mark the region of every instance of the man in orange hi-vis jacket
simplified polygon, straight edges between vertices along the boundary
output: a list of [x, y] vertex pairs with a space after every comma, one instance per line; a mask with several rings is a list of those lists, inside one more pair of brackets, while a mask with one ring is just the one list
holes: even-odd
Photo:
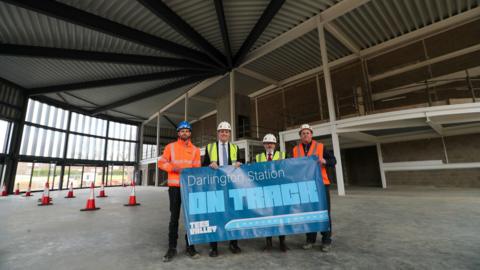
[[[178, 140], [167, 145], [164, 150], [163, 154], [158, 161], [158, 167], [168, 173], [168, 177], [167, 181], [169, 189], [170, 213], [171, 213], [169, 225], [169, 248], [163, 259], [164, 262], [170, 262], [177, 253], [176, 249], [178, 236], [179, 219], [181, 207], [180, 178], [181, 171], [186, 168], [191, 168], [200, 167], [200, 150], [192, 144], [190, 140], [191, 134], [191, 126], [187, 121], [183, 121], [177, 126]], [[185, 236], [187, 247], [186, 251], [189, 256], [194, 259], [199, 258], [199, 254], [193, 245], [189, 245], [186, 234]]]
[[[322, 178], [325, 188], [325, 193], [330, 223], [330, 230], [325, 232], [321, 232], [322, 238], [321, 252], [329, 252], [332, 240], [331, 237], [331, 218], [330, 195], [329, 191], [330, 183], [327, 173], [326, 167], [335, 167], [336, 163], [336, 158], [330, 151], [326, 150], [323, 144], [314, 140], [313, 139], [313, 131], [309, 124], [303, 124], [300, 129], [299, 133], [300, 137], [300, 143], [293, 148], [293, 157], [295, 158], [315, 155], [318, 156], [321, 167], [321, 172]], [[302, 246], [305, 249], [310, 249], [316, 241], [317, 234], [316, 232], [306, 233], [306, 244]]]

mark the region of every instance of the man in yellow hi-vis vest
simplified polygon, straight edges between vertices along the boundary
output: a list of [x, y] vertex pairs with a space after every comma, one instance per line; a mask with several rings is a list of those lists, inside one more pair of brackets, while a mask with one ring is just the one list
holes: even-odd
[[[258, 153], [255, 158], [256, 162], [266, 162], [285, 159], [286, 155], [285, 152], [277, 151], [275, 150], [277, 141], [276, 137], [272, 134], [266, 134], [263, 139], [263, 144], [266, 152]], [[280, 250], [285, 253], [288, 249], [288, 248], [285, 242], [286, 237], [283, 235], [279, 236], [280, 246]], [[264, 249], [266, 251], [271, 250], [273, 246], [272, 241], [272, 237], [266, 237], [266, 245]]]
[[[208, 166], [214, 169], [218, 169], [220, 166], [233, 165], [238, 167], [242, 164], [238, 160], [238, 146], [230, 142], [229, 142], [231, 134], [231, 125], [227, 122], [222, 122], [218, 125], [217, 132], [217, 136], [218, 140], [207, 145], [204, 160], [202, 166]], [[234, 254], [242, 252], [238, 245], [238, 240], [231, 240], [229, 246], [230, 251]], [[211, 242], [210, 245], [211, 248], [209, 254], [210, 257], [218, 257], [218, 246], [217, 242]]]

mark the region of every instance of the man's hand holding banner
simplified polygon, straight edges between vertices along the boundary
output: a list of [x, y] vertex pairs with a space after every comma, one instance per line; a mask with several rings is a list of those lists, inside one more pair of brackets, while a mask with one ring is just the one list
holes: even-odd
[[242, 165], [239, 169], [232, 166], [221, 167], [216, 170], [207, 167], [182, 170], [181, 176], [181, 189], [182, 203], [185, 216], [185, 222], [189, 243], [195, 244], [229, 240], [304, 233], [309, 232], [327, 231], [329, 227], [329, 220], [323, 182], [317, 157], [306, 157], [293, 159]]

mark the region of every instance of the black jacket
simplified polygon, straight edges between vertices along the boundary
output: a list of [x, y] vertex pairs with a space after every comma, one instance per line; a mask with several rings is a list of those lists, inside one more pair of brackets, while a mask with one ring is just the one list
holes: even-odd
[[[205, 155], [202, 164], [202, 166], [208, 166], [212, 163], [211, 162], [207, 148], [206, 146], [205, 151]], [[231, 153], [230, 142], [228, 142], [228, 145], [227, 145], [229, 153], [228, 158], [228, 165], [232, 165], [232, 161], [231, 159], [232, 155]], [[219, 152], [219, 148], [218, 141], [216, 141], [217, 147], [217, 155]], [[238, 155], [238, 151], [237, 154]], [[237, 157], [238, 160], [238, 156]]]
[[[335, 157], [332, 151], [328, 150], [326, 146], [324, 144], [323, 153], [323, 158], [326, 162], [325, 167], [329, 167], [334, 168], [337, 162]], [[304, 144], [303, 147], [304, 148], [305, 152], [308, 152], [310, 148], [311, 144], [311, 143], [307, 145]]]

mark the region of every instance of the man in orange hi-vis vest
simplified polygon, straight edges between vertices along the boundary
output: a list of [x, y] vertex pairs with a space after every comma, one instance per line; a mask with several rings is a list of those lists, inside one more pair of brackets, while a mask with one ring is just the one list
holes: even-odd
[[[322, 178], [325, 188], [325, 194], [327, 201], [328, 212], [330, 221], [330, 231], [325, 232], [321, 232], [322, 236], [322, 242], [321, 251], [326, 252], [330, 251], [331, 239], [331, 218], [330, 195], [329, 191], [330, 181], [327, 174], [326, 167], [335, 167], [336, 161], [335, 157], [330, 151], [326, 150], [323, 144], [312, 139], [313, 137], [313, 131], [309, 124], [303, 124], [299, 132], [300, 138], [301, 140], [299, 144], [293, 148], [293, 158], [317, 155], [321, 166], [321, 172]], [[316, 240], [317, 234], [316, 232], [306, 233], [306, 244], [302, 247], [305, 249], [311, 249]]]
[[[163, 259], [164, 262], [170, 262], [177, 253], [176, 249], [178, 236], [179, 219], [181, 207], [180, 178], [181, 171], [186, 168], [191, 168], [200, 167], [201, 163], [200, 158], [200, 150], [192, 144], [190, 140], [191, 134], [191, 126], [187, 121], [183, 121], [178, 125], [177, 130], [178, 140], [167, 145], [164, 150], [163, 154], [158, 161], [158, 167], [168, 173], [168, 177], [167, 181], [169, 189], [170, 213], [171, 213], [169, 225], [169, 248]], [[185, 236], [187, 247], [186, 251], [189, 256], [194, 259], [199, 258], [199, 254], [193, 245], [188, 244], [187, 234]]]

